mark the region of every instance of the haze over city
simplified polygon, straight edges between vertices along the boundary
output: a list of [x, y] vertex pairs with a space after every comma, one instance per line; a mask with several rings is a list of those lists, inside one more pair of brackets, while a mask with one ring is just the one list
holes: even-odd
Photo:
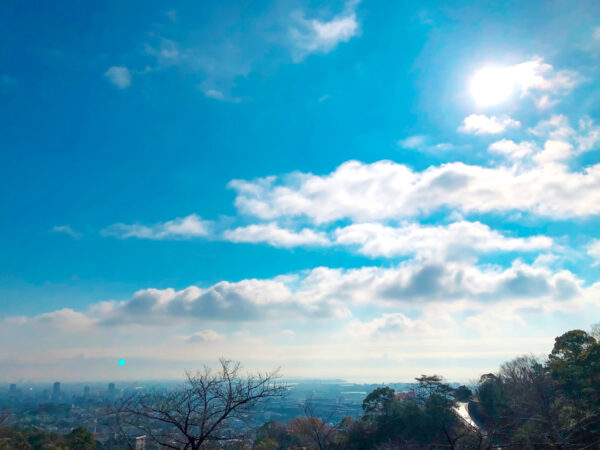
[[440, 373], [451, 381], [468, 382], [520, 354], [548, 355], [558, 335], [572, 329], [587, 329], [600, 318], [600, 134], [599, 113], [600, 3], [592, 1], [464, 2], [287, 1], [243, 2], [48, 2], [35, 5], [8, 0], [0, 13], [0, 184], [0, 382], [104, 382], [181, 379], [185, 370], [213, 364], [222, 356], [239, 361], [249, 370], [280, 368], [285, 378], [338, 379], [369, 383], [410, 381], [422, 373]]

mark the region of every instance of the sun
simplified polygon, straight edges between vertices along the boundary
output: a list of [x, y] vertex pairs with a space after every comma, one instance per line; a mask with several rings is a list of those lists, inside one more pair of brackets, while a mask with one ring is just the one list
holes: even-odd
[[515, 84], [514, 76], [508, 68], [500, 67], [491, 67], [485, 67], [476, 72], [471, 80], [470, 87], [470, 92], [475, 101], [482, 106], [492, 106], [500, 103], [506, 100], [513, 91]]

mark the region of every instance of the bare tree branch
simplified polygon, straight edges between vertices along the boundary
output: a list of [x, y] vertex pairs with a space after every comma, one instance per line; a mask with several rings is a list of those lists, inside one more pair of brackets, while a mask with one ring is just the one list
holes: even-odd
[[198, 450], [204, 443], [211, 441], [226, 441], [236, 438], [235, 421], [240, 420], [265, 399], [284, 396], [288, 387], [280, 381], [279, 370], [254, 374], [243, 374], [240, 363], [221, 358], [219, 370], [214, 371], [207, 367], [194, 373], [186, 371], [186, 380], [174, 390], [154, 390], [149, 392], [137, 393], [123, 399], [115, 412], [119, 426], [125, 436], [127, 429], [140, 430], [156, 443], [165, 448]]

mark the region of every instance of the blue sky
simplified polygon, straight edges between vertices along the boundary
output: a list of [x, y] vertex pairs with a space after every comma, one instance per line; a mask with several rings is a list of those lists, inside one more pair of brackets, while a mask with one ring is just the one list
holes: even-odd
[[173, 377], [222, 355], [241, 360], [249, 369], [281, 366], [285, 375], [373, 380], [407, 380], [428, 370], [458, 380], [473, 378], [520, 352], [548, 353], [555, 335], [600, 321], [600, 243], [598, 233], [600, 206], [600, 141], [598, 71], [600, 52], [600, 6], [595, 2], [363, 2], [108, 2], [95, 5], [9, 1], [0, 20], [0, 122], [1, 243], [0, 262], [0, 379], [100, 379]]

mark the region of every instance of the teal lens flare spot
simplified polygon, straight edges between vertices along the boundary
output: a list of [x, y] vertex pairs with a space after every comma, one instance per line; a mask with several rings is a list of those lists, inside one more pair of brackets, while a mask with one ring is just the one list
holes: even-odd
[[125, 361], [124, 359], [120, 359], [118, 362], [119, 366], [123, 366], [125, 365]]

